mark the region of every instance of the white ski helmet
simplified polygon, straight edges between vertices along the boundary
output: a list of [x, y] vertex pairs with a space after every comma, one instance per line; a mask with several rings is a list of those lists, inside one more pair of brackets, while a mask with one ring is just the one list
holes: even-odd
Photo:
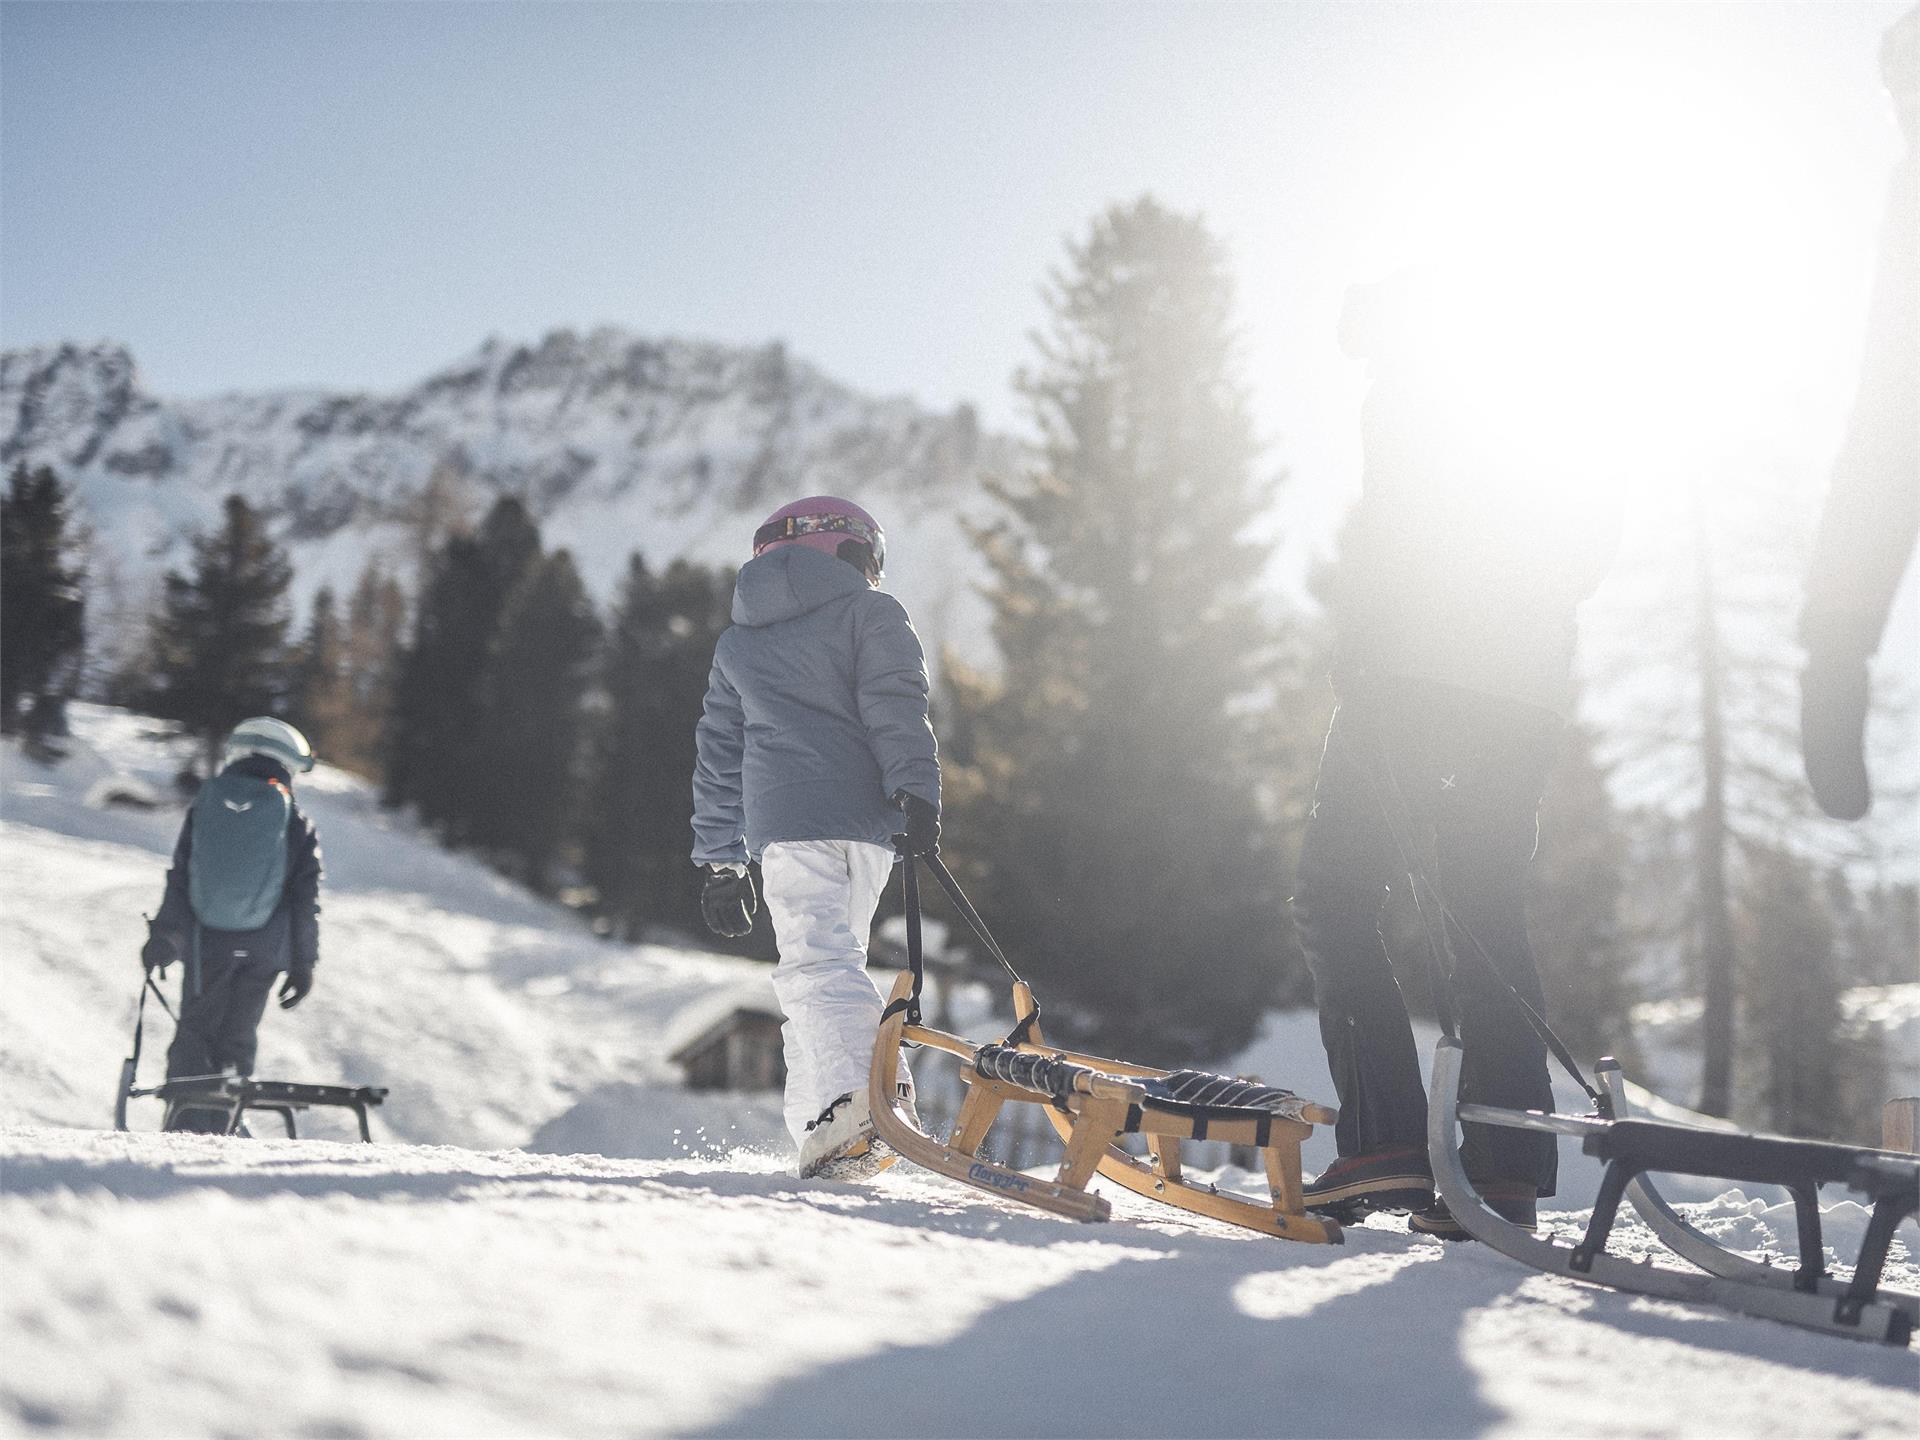
[[255, 717], [243, 721], [231, 732], [225, 744], [224, 763], [230, 764], [247, 755], [260, 755], [285, 765], [291, 773], [306, 773], [313, 769], [315, 758], [310, 744], [300, 731], [284, 721], [270, 717]]

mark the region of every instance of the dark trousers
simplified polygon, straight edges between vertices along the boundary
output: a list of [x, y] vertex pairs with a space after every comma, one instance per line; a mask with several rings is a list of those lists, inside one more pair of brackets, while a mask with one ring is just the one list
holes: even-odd
[[198, 956], [188, 955], [177, 1029], [167, 1055], [168, 1079], [216, 1074], [230, 1067], [243, 1075], [251, 1074], [257, 1053], [257, 1031], [279, 968], [273, 962], [252, 954], [248, 946], [225, 943], [203, 933]]
[[[1426, 1099], [1407, 1009], [1379, 927], [1385, 900], [1419, 867], [1451, 916], [1444, 947], [1426, 961], [1454, 971], [1451, 989], [1463, 1046], [1461, 1100], [1521, 1108], [1552, 1108], [1545, 1048], [1487, 962], [1538, 1009], [1544, 1003], [1525, 923], [1525, 872], [1536, 845], [1538, 803], [1558, 745], [1561, 722], [1543, 710], [1431, 682], [1377, 680], [1345, 688], [1328, 734], [1303, 846], [1293, 910], [1315, 985], [1321, 1030], [1341, 1110], [1335, 1134], [1341, 1156], [1425, 1145]], [[1464, 1125], [1463, 1162], [1475, 1182], [1532, 1181], [1542, 1196], [1554, 1193], [1556, 1158], [1553, 1137], [1476, 1125]], [[1438, 941], [1439, 909], [1424, 887], [1417, 894], [1430, 941]], [[1408, 984], [1430, 984], [1428, 975], [1406, 975]]]

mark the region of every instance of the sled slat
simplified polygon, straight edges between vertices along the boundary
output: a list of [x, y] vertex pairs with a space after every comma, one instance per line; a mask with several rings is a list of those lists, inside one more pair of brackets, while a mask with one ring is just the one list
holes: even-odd
[[1160, 1176], [1172, 1181], [1179, 1182], [1182, 1175], [1180, 1152], [1181, 1140], [1177, 1137], [1148, 1133], [1146, 1137], [1149, 1152], [1153, 1159], [1155, 1169]]
[[1103, 1154], [1112, 1144], [1124, 1124], [1129, 1101], [1123, 1098], [1092, 1099], [1077, 1115], [1067, 1135], [1066, 1153], [1058, 1175], [1058, 1183], [1074, 1189], [1083, 1189], [1096, 1172]]
[[[952, 1148], [968, 1156], [977, 1155], [1005, 1101], [987, 1085], [972, 1084], [961, 1107], [950, 1142]], [[969, 1076], [963, 1071], [963, 1078], [978, 1078]]]
[[1883, 1108], [1882, 1145], [1885, 1150], [1920, 1155], [1920, 1098], [1898, 1098], [1887, 1102]]
[[1275, 1208], [1284, 1213], [1299, 1213], [1303, 1208], [1302, 1180], [1299, 1146], [1298, 1141], [1286, 1140], [1271, 1145], [1263, 1151], [1267, 1176]]

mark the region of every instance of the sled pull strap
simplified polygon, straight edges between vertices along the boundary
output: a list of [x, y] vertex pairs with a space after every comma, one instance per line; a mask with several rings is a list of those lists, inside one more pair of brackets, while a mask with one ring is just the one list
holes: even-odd
[[168, 1015], [178, 1024], [178, 1018], [165, 996], [159, 989], [149, 971], [145, 976], [136, 1011], [136, 1025], [133, 1039], [132, 1060], [136, 1066], [141, 1055], [144, 1023], [144, 1011], [147, 997], [150, 992]]
[[[145, 985], [142, 996], [141, 1009], [143, 1013], [146, 990], [150, 991], [170, 1018], [177, 1024], [179, 1019], [164, 994], [158, 987], [150, 973], [146, 976]], [[140, 1021], [137, 1019], [136, 1031], [138, 1031]]]
[[137, 1068], [142, 1052], [145, 1004], [150, 990], [157, 994], [149, 973], [145, 978], [139, 997], [136, 1010], [136, 1023], [133, 1038], [131, 1056], [127, 1063], [127, 1079], [129, 1086], [137, 1074]]
[[[976, 936], [1017, 985], [1025, 987], [1025, 982], [1009, 961], [976, 909], [961, 888], [942, 859], [936, 853], [926, 857], [929, 867], [944, 891]], [[1016, 1046], [1030, 1041], [1032, 1030], [1040, 1015], [1039, 1004], [1035, 1001], [1029, 1013], [1019, 1018], [1005, 1043]]]
[[[1500, 969], [1479, 939], [1453, 912], [1435, 880], [1403, 831], [1401, 822], [1413, 813], [1401, 790], [1385, 742], [1376, 736], [1381, 768], [1392, 794], [1392, 805], [1370, 772], [1366, 778], [1410, 882], [1410, 891], [1428, 941], [1433, 999], [1442, 1031], [1450, 1038], [1457, 1036], [1457, 1018], [1451, 989], [1456, 975], [1443, 964], [1450, 951], [1452, 932], [1457, 931], [1491, 978], [1511, 996], [1531, 1029], [1599, 1110], [1607, 1103], [1542, 1013]], [[1423, 886], [1434, 902], [1439, 922], [1437, 930], [1418, 899]]]
[[919, 1026], [922, 1021], [920, 1002], [924, 979], [924, 962], [921, 905], [919, 895], [917, 860], [909, 853], [903, 857], [902, 873], [904, 918], [906, 926], [908, 961], [912, 982], [908, 995], [892, 1003], [883, 1011], [882, 1022], [903, 1011], [908, 1025]]
[[[1417, 884], [1424, 883], [1436, 901], [1440, 914], [1440, 931], [1443, 936], [1449, 925], [1459, 930], [1487, 974], [1508, 993], [1539, 1040], [1602, 1114], [1608, 1102], [1590, 1081], [1568, 1047], [1541, 1012], [1498, 967], [1476, 937], [1454, 917], [1428, 876], [1423, 873], [1410, 876]], [[1452, 988], [1454, 976], [1441, 968], [1447, 950], [1443, 947], [1432, 958], [1434, 1004], [1443, 1030], [1450, 1038], [1458, 1035]], [[1433, 931], [1421, 909], [1423, 926], [1428, 930], [1429, 945], [1433, 945]]]

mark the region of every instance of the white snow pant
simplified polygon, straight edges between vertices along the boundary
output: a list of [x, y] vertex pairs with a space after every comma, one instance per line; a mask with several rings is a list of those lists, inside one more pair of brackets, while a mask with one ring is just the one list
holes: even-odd
[[865, 1093], [883, 1000], [865, 969], [872, 918], [892, 871], [895, 855], [889, 847], [858, 841], [816, 840], [769, 843], [761, 859], [764, 898], [778, 943], [779, 957], [772, 980], [786, 1020], [782, 1030], [787, 1071], [784, 1115], [797, 1146], [824, 1106], [845, 1093]]

